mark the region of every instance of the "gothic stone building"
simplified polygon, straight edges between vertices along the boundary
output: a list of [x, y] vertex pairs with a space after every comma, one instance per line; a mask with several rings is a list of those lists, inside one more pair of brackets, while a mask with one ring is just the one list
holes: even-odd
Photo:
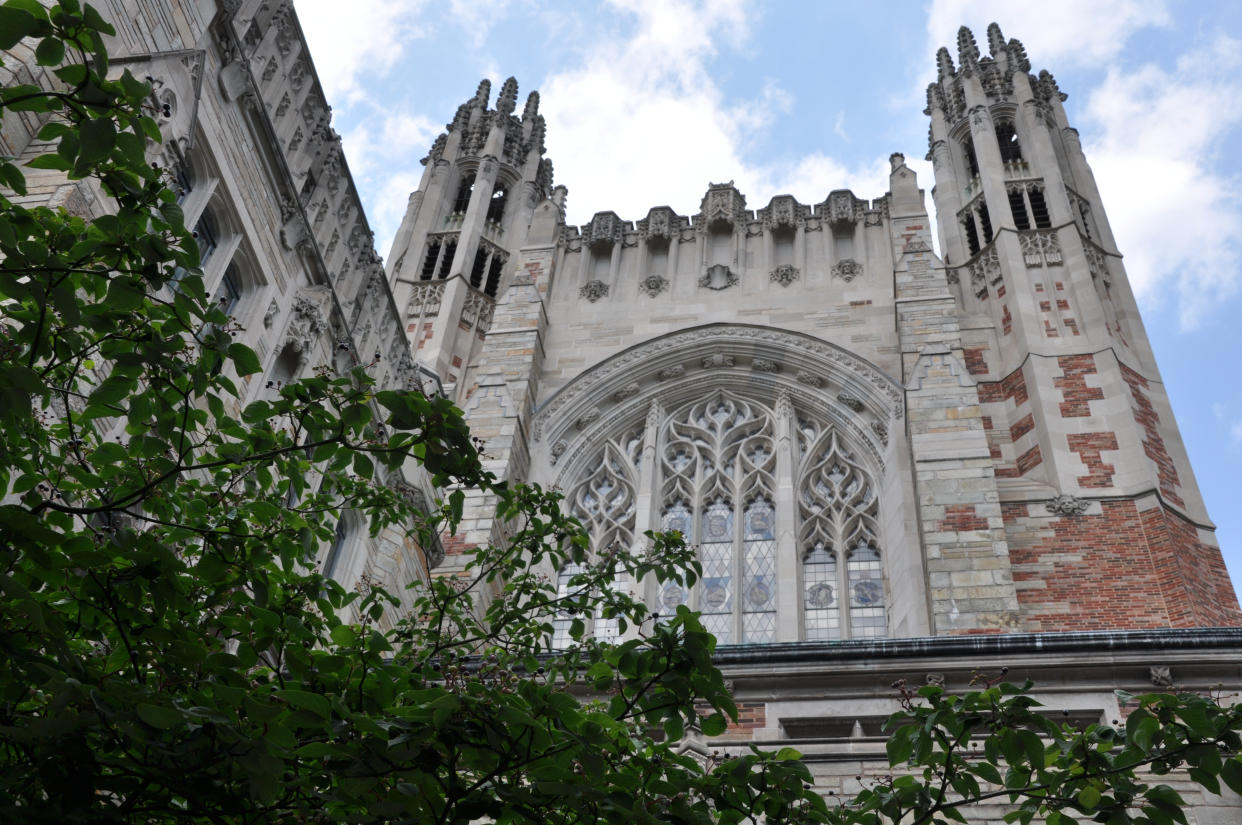
[[[166, 141], [157, 160], [169, 172], [202, 245], [209, 289], [226, 301], [266, 369], [243, 384], [242, 405], [321, 365], [368, 364], [379, 384], [449, 392], [465, 410], [498, 475], [558, 486], [599, 547], [641, 541], [646, 529], [678, 529], [698, 548], [706, 572], [693, 590], [624, 581], [660, 609], [686, 603], [704, 614], [743, 713], [714, 746], [791, 743], [806, 754], [822, 790], [849, 794], [870, 774], [887, 773], [880, 722], [895, 709], [894, 679], [964, 688], [977, 671], [1035, 678], [1048, 710], [1085, 722], [1121, 717], [1113, 689], [1161, 686], [1242, 691], [1242, 620], [1097, 190], [1051, 74], [1033, 74], [1022, 45], [989, 27], [987, 56], [963, 29], [956, 62], [942, 48], [928, 96], [940, 255], [934, 251], [926, 197], [901, 155], [893, 155], [889, 191], [866, 200], [841, 189], [810, 205], [780, 194], [754, 209], [731, 183], [710, 185], [695, 216], [657, 206], [635, 221], [604, 210], [581, 228], [564, 224], [565, 187], [554, 184], [536, 92], [517, 115], [517, 82], [507, 80], [494, 101], [485, 80], [432, 147], [385, 268], [380, 260], [290, 0], [105, 0], [102, 11], [118, 25], [114, 62], [152, 79]], [[504, 538], [484, 499], [470, 501], [466, 531], [424, 548], [394, 530], [371, 538], [347, 513], [320, 562], [347, 585], [370, 574], [394, 590], [461, 565], [464, 546]], [[30, 197], [90, 216], [107, 207], [97, 190], [30, 169]], [[39, 115], [9, 113], [0, 127], [4, 152], [20, 157], [39, 155]], [[1184, 783], [1198, 825], [1237, 823], [1242, 799], [1211, 797]], [[19, 43], [0, 81], [53, 83]], [[389, 480], [417, 502], [437, 495], [416, 465]], [[982, 808], [973, 818], [998, 821], [999, 808]], [[599, 621], [591, 632], [608, 637], [617, 629]]]
[[[679, 530], [701, 555], [704, 577], [692, 591], [648, 581], [623, 582], [661, 611], [689, 603], [716, 635], [744, 716], [721, 740], [790, 741], [809, 754], [825, 787], [848, 793], [869, 770], [884, 770], [880, 723], [896, 706], [888, 686], [897, 677], [964, 687], [977, 669], [1037, 677], [1047, 706], [1085, 721], [1120, 717], [1114, 687], [1242, 685], [1242, 619], [1095, 183], [1051, 73], [1033, 74], [1023, 46], [992, 25], [985, 56], [969, 30], [959, 32], [957, 62], [942, 48], [927, 97], [940, 255], [934, 251], [925, 195], [901, 154], [892, 155], [889, 191], [869, 200], [839, 189], [813, 205], [779, 194], [753, 210], [732, 183], [711, 184], [694, 216], [658, 205], [635, 221], [604, 210], [579, 228], [564, 223], [565, 188], [553, 183], [536, 92], [517, 115], [518, 84], [508, 79], [494, 101], [486, 80], [433, 144], [388, 260], [388, 279], [417, 360], [441, 376], [467, 416], [499, 475], [559, 487], [599, 547], [640, 542], [648, 529]], [[469, 531], [448, 539], [448, 568], [461, 564], [461, 547], [503, 538], [485, 500], [475, 501]], [[1235, 822], [1238, 814], [1214, 799], [1198, 809], [1199, 822]], [[595, 634], [613, 636], [617, 628], [599, 621]]]

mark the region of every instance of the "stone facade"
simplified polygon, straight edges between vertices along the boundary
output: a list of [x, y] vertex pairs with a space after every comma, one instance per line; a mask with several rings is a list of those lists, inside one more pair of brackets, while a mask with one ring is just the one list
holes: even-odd
[[[115, 72], [125, 68], [154, 83], [153, 103], [165, 141], [151, 149], [153, 162], [165, 170], [200, 244], [207, 290], [225, 301], [242, 339], [259, 355], [264, 371], [237, 381], [242, 396], [234, 401], [235, 414], [252, 401], [273, 395], [284, 382], [324, 367], [344, 370], [363, 363], [381, 387], [438, 388], [438, 379], [413, 359], [364, 214], [291, 3], [265, 1], [217, 3], [186, 0], [105, 0], [96, 4], [118, 33], [108, 44]], [[320, 565], [348, 587], [371, 578], [408, 601], [408, 584], [424, 580], [445, 554], [440, 544], [422, 548], [401, 530], [389, 529], [374, 538], [354, 514], [345, 512], [335, 544], [323, 549]], [[69, 183], [57, 173], [28, 168], [28, 203], [56, 204], [88, 217], [108, 208], [106, 199], [87, 182]], [[7, 113], [1, 131], [4, 153], [30, 159], [49, 148], [34, 137], [46, 116]], [[6, 56], [3, 82], [56, 82], [22, 43]], [[422, 508], [434, 505], [436, 493], [422, 469], [412, 463], [387, 481]]]

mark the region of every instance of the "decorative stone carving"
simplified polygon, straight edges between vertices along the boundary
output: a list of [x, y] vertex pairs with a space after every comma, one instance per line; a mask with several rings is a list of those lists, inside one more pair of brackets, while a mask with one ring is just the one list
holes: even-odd
[[864, 409], [864, 404], [862, 400], [848, 393], [843, 393], [837, 394], [837, 400], [843, 405], [856, 412], [860, 412]]
[[265, 329], [270, 329], [279, 312], [279, 305], [276, 299], [273, 298], [264, 316], [263, 323]]
[[910, 240], [903, 248], [903, 253], [923, 253], [932, 251], [931, 246], [924, 240], [916, 237]]
[[889, 438], [889, 434], [887, 426], [883, 422], [875, 421], [870, 424], [872, 430], [884, 445], [887, 446]]
[[862, 265], [853, 259], [846, 258], [833, 265], [831, 272], [832, 277], [841, 279], [847, 282], [851, 282], [855, 278], [862, 274], [863, 269]]
[[659, 275], [650, 275], [641, 282], [639, 286], [640, 290], [650, 297], [656, 297], [667, 289], [669, 283], [667, 279]]
[[631, 382], [624, 387], [614, 392], [612, 396], [614, 401], [619, 402], [638, 394], [640, 391], [640, 385], [636, 382]]
[[600, 418], [602, 412], [597, 408], [591, 408], [575, 421], [576, 428], [580, 430], [586, 429], [589, 425]]
[[936, 686], [943, 686], [945, 682], [945, 677], [943, 673], [933, 673], [935, 672], [925, 674], [925, 684]]
[[822, 378], [814, 374], [804, 370], [799, 370], [795, 376], [796, 380], [806, 385], [818, 388], [823, 386], [824, 382]]
[[319, 307], [307, 298], [299, 295], [294, 301], [290, 320], [286, 335], [285, 344], [304, 359], [308, 356], [315, 341], [327, 327], [325, 320]]
[[484, 293], [472, 288], [468, 292], [463, 304], [461, 320], [468, 326], [474, 327], [481, 332], [488, 332], [494, 315], [494, 301]]
[[1111, 287], [1111, 276], [1107, 264], [1107, 258], [1101, 250], [1087, 241], [1083, 246], [1089, 269], [1092, 279], [1100, 281], [1106, 289]]
[[830, 193], [825, 204], [825, 210], [828, 220], [832, 225], [841, 227], [852, 226], [861, 215], [863, 205], [850, 190], [837, 190]]
[[1078, 516], [1084, 513], [1090, 506], [1090, 501], [1066, 494], [1060, 494], [1045, 504], [1046, 509], [1050, 513], [1066, 517]]
[[1028, 267], [1059, 266], [1064, 262], [1056, 230], [1036, 230], [1019, 233], [1020, 244], [1024, 260]]
[[564, 440], [559, 440], [551, 447], [551, 464], [555, 466], [568, 447], [568, 443]]
[[583, 233], [587, 245], [593, 249], [600, 248], [609, 248], [623, 239], [624, 223], [615, 212], [608, 211], [596, 213], [592, 219], [591, 223], [586, 226]]
[[706, 288], [718, 291], [725, 289], [738, 283], [739, 278], [730, 268], [722, 264], [717, 264], [708, 267], [703, 276], [699, 278], [698, 285], [702, 288]]
[[786, 264], [782, 264], [772, 270], [769, 277], [771, 282], [779, 283], [782, 287], [786, 287], [800, 278], [800, 270], [792, 265]]
[[1167, 665], [1154, 665], [1149, 667], [1149, 680], [1152, 685], [1159, 687], [1172, 687], [1174, 683], [1171, 671], [1171, 667]]
[[764, 358], [754, 358], [752, 361], [752, 368], [754, 371], [768, 373], [778, 373], [782, 370], [779, 364], [772, 360]]
[[746, 213], [744, 196], [735, 187], [732, 181], [721, 184], [711, 184], [701, 203], [701, 222], [695, 222], [705, 227], [720, 224], [735, 227], [743, 222]]
[[649, 211], [647, 218], [638, 222], [638, 230], [641, 236], [649, 242], [654, 239], [672, 240], [674, 235], [684, 221], [670, 207], [655, 207]]
[[599, 280], [592, 280], [580, 287], [579, 296], [593, 303], [609, 294], [609, 285]]
[[767, 208], [761, 212], [764, 227], [768, 229], [782, 229], [791, 230], [795, 229], [801, 211], [797, 202], [792, 196], [785, 195], [774, 197]]
[[660, 370], [657, 376], [660, 380], [670, 380], [682, 377], [685, 372], [684, 366], [679, 365], [676, 365]]
[[732, 367], [736, 364], [734, 356], [720, 353], [715, 353], [711, 355], [703, 358], [701, 362], [704, 369], [715, 368]]

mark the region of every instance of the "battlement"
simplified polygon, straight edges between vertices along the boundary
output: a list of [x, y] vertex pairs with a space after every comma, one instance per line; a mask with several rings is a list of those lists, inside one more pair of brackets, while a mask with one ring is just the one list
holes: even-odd
[[775, 195], [766, 207], [755, 210], [747, 209], [745, 196], [730, 182], [710, 185], [701, 202], [700, 212], [690, 216], [680, 215], [668, 206], [652, 207], [645, 218], [634, 221], [622, 219], [613, 210], [597, 212], [589, 223], [579, 226], [565, 226], [563, 238], [581, 239], [590, 246], [621, 241], [625, 235], [636, 233], [646, 239], [658, 238], [669, 239], [676, 232], [684, 230], [698, 233], [757, 225], [778, 232], [804, 226], [814, 231], [824, 225], [851, 225], [857, 221], [880, 222], [880, 216], [887, 215], [887, 195], [869, 201], [858, 197], [849, 189], [833, 190], [822, 202], [804, 205], [791, 195]]

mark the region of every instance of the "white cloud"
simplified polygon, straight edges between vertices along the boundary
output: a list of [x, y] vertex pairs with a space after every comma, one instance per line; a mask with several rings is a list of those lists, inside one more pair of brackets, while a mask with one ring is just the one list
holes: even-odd
[[1239, 290], [1238, 259], [1242, 249], [1242, 204], [1237, 181], [1220, 176], [1215, 155], [1235, 143], [1242, 116], [1236, 102], [1242, 94], [1240, 42], [1219, 34], [1211, 43], [1182, 57], [1171, 72], [1151, 64], [1129, 71], [1110, 70], [1104, 82], [1089, 94], [1086, 112], [1087, 139], [1084, 148], [1094, 170], [1120, 250], [1126, 254], [1127, 272], [1138, 297], [1149, 301], [1167, 289], [1176, 289], [1180, 322], [1184, 329], [1195, 326], [1202, 315]]
[[1018, 36], [1039, 68], [1045, 66], [1098, 65], [1119, 53], [1134, 30], [1146, 27], [1171, 25], [1172, 18], [1165, 0], [1046, 0], [1036, 3], [1025, 0], [999, 3], [994, 0], [934, 0], [928, 14], [929, 55], [943, 45], [957, 61], [957, 30], [963, 23], [972, 27], [981, 52], [988, 54], [986, 27], [991, 22], [998, 22], [1006, 37]]
[[348, 103], [366, 96], [357, 77], [365, 72], [381, 76], [399, 62], [406, 44], [422, 35], [417, 23], [426, 0], [351, 0], [347, 5], [335, 0], [297, 0], [296, 9], [305, 37], [313, 55], [318, 75], [328, 100]]
[[821, 201], [830, 189], [865, 183], [858, 193], [869, 198], [886, 190], [887, 177], [877, 178], [872, 169], [848, 170], [829, 157], [814, 154], [785, 164], [759, 165], [747, 161], [744, 149], [747, 140], [770, 126], [775, 116], [792, 108], [793, 98], [774, 81], [768, 79], [757, 99], [728, 102], [711, 74], [710, 63], [722, 48], [744, 49], [754, 6], [735, 0], [671, 0], [657, 4], [614, 0], [614, 6], [632, 17], [636, 26], [629, 39], [617, 39], [615, 31], [581, 49], [582, 63], [550, 75], [542, 84], [543, 111], [548, 119], [548, 150], [556, 165], [556, 179], [570, 186], [569, 223], [585, 223], [595, 211], [613, 210], [628, 220], [640, 219], [653, 206], [667, 204], [683, 214], [694, 214], [709, 183], [733, 180], [753, 208], [764, 207], [771, 196], [789, 192], [805, 202]]

